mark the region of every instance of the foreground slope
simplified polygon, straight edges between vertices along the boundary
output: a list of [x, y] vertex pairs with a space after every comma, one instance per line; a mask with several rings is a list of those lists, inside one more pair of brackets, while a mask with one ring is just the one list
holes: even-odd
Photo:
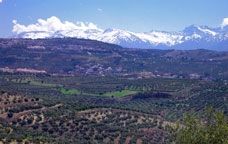
[[218, 110], [224, 111], [226, 117], [228, 114], [228, 98], [227, 71], [228, 53], [204, 50], [181, 51], [177, 50], [154, 50], [128, 49], [115, 45], [89, 40], [64, 38], [66, 39], [40, 39], [36, 40], [28, 39], [0, 39], [0, 143], [80, 143], [84, 144], [93, 143], [104, 144], [117, 143], [124, 143], [128, 144], [132, 143], [167, 144], [175, 141], [175, 129], [180, 125], [176, 122], [179, 121], [182, 127], [183, 113], [189, 113], [197, 115], [201, 118], [207, 106], [211, 106]]

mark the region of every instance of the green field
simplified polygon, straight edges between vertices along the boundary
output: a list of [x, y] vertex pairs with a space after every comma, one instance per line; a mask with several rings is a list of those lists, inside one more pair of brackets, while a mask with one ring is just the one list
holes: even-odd
[[60, 91], [62, 94], [67, 95], [75, 95], [80, 94], [80, 91], [76, 89], [69, 89], [61, 88]]
[[138, 93], [137, 91], [128, 90], [124, 90], [118, 91], [109, 92], [99, 95], [100, 94], [96, 94], [81, 92], [77, 89], [72, 89], [60, 88], [60, 92], [65, 95], [78, 95], [80, 94], [92, 96], [96, 96], [100, 95], [98, 96], [113, 97], [123, 97], [131, 95]]
[[23, 84], [28, 84], [36, 86], [51, 87], [56, 87], [59, 85], [55, 84], [47, 83], [43, 81], [40, 81], [29, 78], [25, 78], [27, 79], [22, 79], [18, 80], [16, 79], [10, 80], [13, 82]]
[[120, 91], [109, 92], [104, 94], [103, 95], [103, 96], [114, 97], [122, 97], [132, 95], [138, 93], [137, 91], [127, 90], [122, 90]]

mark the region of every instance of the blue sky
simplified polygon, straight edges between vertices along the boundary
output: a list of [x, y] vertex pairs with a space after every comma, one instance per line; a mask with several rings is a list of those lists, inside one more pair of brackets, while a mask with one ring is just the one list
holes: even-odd
[[7, 37], [13, 35], [12, 31], [13, 25], [12, 21], [17, 19], [18, 23], [26, 25], [36, 23], [38, 18], [46, 19], [52, 16], [55, 16], [59, 18], [63, 21], [67, 20], [73, 22], [81, 21], [84, 22], [91, 22], [104, 29], [107, 28], [118, 28], [138, 32], [143, 32], [153, 30], [163, 30], [172, 31], [181, 30], [192, 24], [201, 25], [207, 25], [213, 27], [218, 27], [222, 22], [223, 18], [228, 17], [228, 0], [3, 0], [0, 4], [0, 37]]

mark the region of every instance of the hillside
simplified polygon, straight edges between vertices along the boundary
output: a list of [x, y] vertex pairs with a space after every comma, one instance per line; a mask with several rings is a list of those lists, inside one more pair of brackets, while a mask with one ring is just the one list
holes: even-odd
[[158, 50], [136, 49], [131, 49], [123, 48], [119, 46], [90, 40], [67, 38], [63, 39], [39, 39], [35, 40], [27, 39], [0, 39], [0, 67], [3, 72], [7, 68], [14, 70], [19, 68], [19, 71], [26, 71], [26, 69], [36, 70], [46, 72], [50, 74], [90, 75], [90, 74], [103, 76], [107, 75], [136, 76], [140, 77], [145, 76], [153, 77], [160, 76], [172, 77], [176, 78], [181, 77], [192, 77], [208, 79], [228, 79], [228, 52], [220, 52], [205, 50], [193, 50], [189, 51], [177, 50]]
[[184, 114], [188, 113], [202, 118], [208, 105], [219, 111], [223, 111], [224, 116], [228, 116], [228, 87], [227, 83], [228, 77], [228, 53], [199, 49], [201, 50], [164, 50], [130, 49], [97, 41], [80, 39], [68, 38], [61, 39], [56, 38], [54, 39], [0, 39], [0, 143], [67, 143], [65, 144], [78, 143], [86, 144], [91, 143], [105, 144], [116, 143], [114, 144], [124, 143], [128, 144], [133, 143], [140, 144], [144, 143], [153, 144], [165, 144], [175, 142], [177, 128], [182, 128], [185, 124], [183, 120]]

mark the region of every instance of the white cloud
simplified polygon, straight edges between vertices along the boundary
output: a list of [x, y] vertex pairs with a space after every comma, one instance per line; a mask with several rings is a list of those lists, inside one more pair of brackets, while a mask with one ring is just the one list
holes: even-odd
[[97, 11], [102, 12], [103, 12], [103, 9], [99, 8], [98, 7]]
[[222, 27], [224, 27], [228, 25], [228, 18], [224, 18], [222, 23], [221, 26]]
[[2, 0], [0, 0], [0, 3], [2, 3]]
[[46, 19], [47, 20], [42, 19], [38, 19], [36, 24], [23, 25], [18, 23], [17, 20], [14, 20], [12, 21], [14, 25], [12, 31], [17, 34], [19, 34], [27, 32], [43, 32], [54, 33], [60, 31], [66, 31], [81, 30], [85, 30], [94, 29], [99, 30], [95, 24], [91, 23], [86, 23], [80, 22], [74, 23], [67, 21], [62, 22], [60, 19], [54, 16], [51, 17]]

